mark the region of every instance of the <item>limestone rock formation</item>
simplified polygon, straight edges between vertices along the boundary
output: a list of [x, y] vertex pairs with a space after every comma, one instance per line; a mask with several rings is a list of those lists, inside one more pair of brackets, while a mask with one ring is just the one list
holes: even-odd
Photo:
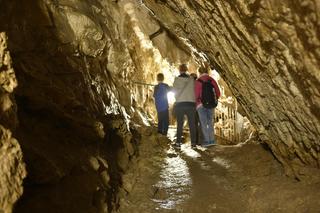
[[[150, 19], [149, 26], [142, 29], [139, 18], [149, 15], [145, 12], [136, 17], [134, 11], [138, 8], [134, 2], [126, 1], [117, 2], [112, 0], [100, 1], [59, 1], [43, 0], [31, 2], [27, 0], [1, 1], [0, 14], [0, 30], [6, 31], [10, 37], [9, 44], [19, 85], [15, 95], [17, 99], [19, 123], [15, 132], [21, 144], [27, 166], [28, 176], [25, 182], [25, 194], [16, 206], [16, 212], [42, 212], [46, 211], [75, 212], [106, 212], [117, 208], [118, 198], [117, 193], [122, 184], [122, 176], [131, 164], [132, 159], [138, 155], [136, 139], [132, 136], [138, 137], [138, 133], [132, 134], [133, 124], [150, 125], [144, 116], [153, 111], [152, 88], [133, 82], [154, 83], [155, 73], [162, 69], [169, 73], [170, 65], [161, 56], [159, 51], [154, 48], [146, 32], [155, 32], [159, 27], [155, 20]], [[176, 52], [186, 59], [191, 56], [177, 48]]]
[[5, 33], [0, 33], [0, 190], [0, 212], [8, 213], [12, 212], [13, 206], [23, 192], [22, 182], [26, 175], [25, 165], [23, 161], [21, 148], [17, 140], [12, 136], [12, 130], [17, 126], [16, 105], [12, 93], [17, 86], [17, 82], [13, 68], [10, 55], [7, 46], [7, 38]]
[[[157, 72], [163, 72], [170, 84], [177, 63], [186, 62], [191, 64], [191, 71], [195, 71], [197, 62], [209, 60], [212, 66], [217, 69], [258, 131], [261, 140], [268, 143], [274, 153], [287, 169], [287, 173], [302, 179], [313, 169], [319, 169], [320, 104], [319, 85], [319, 5], [316, 0], [306, 0], [301, 2], [285, 1], [203, 0], [196, 1], [188, 0], [146, 0], [142, 1], [126, 0], [40, 0], [36, 1], [22, 0], [0, 1], [0, 31], [5, 31], [10, 38], [8, 46], [13, 59], [19, 86], [15, 92], [18, 114], [16, 118], [16, 106], [10, 90], [3, 83], [6, 92], [1, 93], [1, 106], [9, 110], [0, 113], [0, 124], [6, 129], [10, 129], [19, 140], [27, 165], [28, 174], [24, 196], [17, 205], [16, 212], [53, 212], [58, 209], [62, 212], [106, 212], [118, 208], [120, 196], [131, 190], [132, 186], [125, 173], [132, 166], [139, 153], [137, 141], [141, 134], [135, 127], [151, 125], [146, 117], [153, 114], [152, 87], [144, 83], [153, 84]], [[5, 141], [14, 141], [7, 130], [2, 131], [7, 133]], [[12, 72], [6, 67], [0, 69], [0, 74]], [[21, 153], [17, 150], [16, 158], [21, 159]]]
[[319, 38], [320, 16], [319, 2], [315, 0], [295, 1], [261, 1], [257, 0], [251, 1], [238, 0], [234, 1], [180, 0], [167, 1], [145, 0], [146, 5], [158, 21], [173, 34], [185, 39], [198, 50], [206, 54], [214, 68], [218, 70], [231, 89], [251, 121], [259, 132], [260, 138], [270, 146], [273, 152], [286, 168], [287, 174], [294, 175], [300, 179], [308, 176], [306, 167], [319, 168], [320, 164], [320, 146], [319, 142], [320, 134], [320, 78], [319, 71], [320, 55]]

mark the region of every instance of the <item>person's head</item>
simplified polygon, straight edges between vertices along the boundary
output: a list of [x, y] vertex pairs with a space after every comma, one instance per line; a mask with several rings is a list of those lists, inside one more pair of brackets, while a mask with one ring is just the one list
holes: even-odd
[[209, 70], [210, 68], [210, 63], [206, 61], [203, 63], [203, 64], [205, 68]]
[[159, 82], [163, 82], [164, 81], [164, 77], [163, 73], [158, 73], [157, 76], [157, 81]]
[[196, 73], [192, 73], [191, 72], [190, 77], [194, 78], [194, 80], [196, 80], [198, 76], [197, 75]]
[[181, 64], [179, 67], [179, 69], [180, 73], [184, 73], [188, 71], [188, 68], [186, 64]]
[[203, 66], [199, 67], [198, 71], [200, 75], [201, 74], [205, 74], [204, 73], [208, 74], [208, 69], [205, 67], [201, 67]]

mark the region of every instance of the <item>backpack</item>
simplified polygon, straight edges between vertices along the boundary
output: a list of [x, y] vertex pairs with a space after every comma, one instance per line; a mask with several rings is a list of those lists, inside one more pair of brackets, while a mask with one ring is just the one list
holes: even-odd
[[201, 100], [203, 107], [210, 109], [214, 108], [218, 105], [218, 101], [216, 95], [214, 87], [211, 82], [211, 80], [204, 81], [200, 79], [197, 80], [202, 83], [202, 87]]

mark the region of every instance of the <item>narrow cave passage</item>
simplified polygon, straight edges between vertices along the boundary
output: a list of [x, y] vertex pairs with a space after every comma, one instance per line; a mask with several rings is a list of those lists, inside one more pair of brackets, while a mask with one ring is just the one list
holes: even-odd
[[[319, 4], [314, 0], [305, 0], [300, 2], [282, 1], [172, 0], [168, 1], [148, 0], [36, 0], [0, 0], [0, 212], [35, 213], [115, 213], [184, 212], [188, 213], [223, 212], [318, 212], [320, 208], [320, 172], [320, 125], [319, 118], [320, 95]], [[171, 146], [175, 139], [175, 119], [171, 116], [171, 124], [167, 137], [157, 134], [155, 105], [152, 97], [157, 73], [164, 73], [166, 83], [171, 86], [181, 63], [187, 64], [190, 73], [196, 73], [199, 66], [208, 63], [211, 67], [213, 76], [218, 82], [223, 95], [215, 112], [215, 135], [218, 145], [205, 148], [199, 145], [191, 149], [187, 123], [184, 133], [184, 143], [179, 151]]]
[[[245, 113], [239, 105], [236, 98], [233, 95], [228, 86], [216, 70], [212, 69], [208, 74], [217, 82], [221, 95], [218, 106], [215, 108], [213, 122], [215, 138], [218, 144], [233, 145], [249, 140], [255, 134], [255, 130], [248, 118], [244, 115]], [[170, 128], [176, 128], [176, 118], [173, 110], [176, 99], [175, 98], [175, 94], [172, 87], [173, 79], [179, 75], [177, 70], [174, 70], [166, 73], [163, 83], [167, 84], [170, 88], [167, 97], [169, 108], [169, 120]], [[157, 115], [155, 107], [155, 101], [153, 96], [155, 87], [158, 82], [154, 79], [150, 82], [140, 82], [134, 81], [133, 84], [138, 85], [145, 96], [150, 99], [149, 104], [153, 105], [150, 116], [153, 122], [157, 124]], [[186, 73], [199, 76], [198, 69], [199, 65], [191, 65], [190, 70]], [[184, 130], [188, 129], [187, 117], [185, 116]], [[197, 134], [201, 133], [201, 128], [199, 127]], [[200, 134], [198, 140], [203, 140]]]
[[[135, 182], [132, 190], [125, 200], [120, 201], [119, 212], [125, 213], [134, 212], [184, 212], [188, 213], [199, 212], [249, 212], [251, 211], [262, 212], [272, 211], [277, 212], [284, 212], [293, 211], [297, 208], [311, 208], [312, 211], [318, 208], [318, 201], [313, 199], [306, 202], [300, 207], [293, 203], [297, 202], [297, 194], [304, 196], [311, 193], [318, 194], [318, 191], [312, 186], [286, 177], [282, 167], [269, 150], [254, 140], [250, 142], [236, 145], [217, 145], [212, 147], [206, 148], [199, 146], [196, 148], [191, 148], [187, 132], [185, 133], [186, 143], [182, 145], [180, 151], [171, 146], [166, 148], [164, 153], [159, 156], [157, 150], [152, 156], [148, 155], [149, 160], [143, 162], [140, 171], [142, 176]], [[170, 142], [165, 137], [158, 135], [158, 142], [154, 145], [156, 150], [162, 146], [156, 145], [160, 141], [171, 144], [174, 140], [176, 133], [174, 127], [169, 129], [168, 135]], [[148, 143], [152, 142], [148, 139]], [[288, 199], [292, 201], [287, 202]]]
[[[170, 145], [160, 160], [154, 155], [150, 164], [146, 169], [147, 171], [141, 180], [137, 180], [134, 187], [126, 200], [121, 201], [119, 212], [184, 212], [188, 213], [199, 212], [248, 212], [252, 211], [263, 212], [269, 211], [282, 212], [295, 211], [296, 206], [286, 202], [287, 199], [295, 199], [296, 194], [318, 193], [312, 187], [285, 177], [283, 169], [266, 144], [261, 143], [257, 138], [252, 136], [255, 131], [249, 120], [239, 113], [235, 99], [226, 84], [214, 70], [211, 75], [219, 82], [222, 94], [215, 118], [217, 145], [213, 147], [205, 148], [200, 145], [192, 149], [187, 122], [185, 122], [184, 133], [184, 143], [179, 150], [173, 147], [176, 136], [175, 118], [171, 118], [171, 125], [167, 136], [170, 140], [159, 134], [157, 139]], [[170, 91], [168, 97], [171, 108], [175, 100]], [[317, 207], [317, 200], [304, 205]], [[144, 85], [147, 90], [151, 85]], [[156, 115], [153, 115], [154, 121], [156, 121]], [[148, 174], [152, 170], [152, 175]]]

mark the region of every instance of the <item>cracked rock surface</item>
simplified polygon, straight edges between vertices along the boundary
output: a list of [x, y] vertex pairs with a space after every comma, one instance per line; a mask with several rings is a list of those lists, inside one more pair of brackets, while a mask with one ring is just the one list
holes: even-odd
[[320, 156], [320, 147], [319, 143], [320, 133], [320, 71], [320, 42], [319, 37], [320, 18], [319, 2], [315, 0], [295, 1], [271, 1], [257, 0], [249, 1], [239, 0], [231, 1], [217, 0], [202, 0], [198, 1], [186, 0], [160, 1], [151, 0], [145, 0], [145, 4], [154, 14], [155, 18], [161, 22], [170, 32], [188, 40], [195, 47], [206, 54], [213, 65], [220, 73], [245, 111], [247, 115], [258, 131], [260, 138], [268, 144], [276, 156], [285, 166], [287, 174], [294, 175], [301, 179], [309, 177], [306, 167], [319, 168]]
[[16, 139], [12, 134], [17, 126], [17, 122], [16, 103], [12, 93], [17, 86], [17, 82], [14, 70], [13, 70], [11, 58], [7, 46], [7, 37], [5, 33], [0, 33], [0, 190], [0, 212], [11, 213], [13, 208], [13, 204], [19, 199], [23, 192], [23, 188], [22, 184], [23, 180], [26, 176], [26, 171], [21, 148], [18, 141]]
[[[169, 85], [177, 72], [176, 68], [179, 63], [190, 63], [190, 71], [194, 72], [200, 62], [207, 60], [220, 74], [238, 101], [244, 112], [258, 132], [259, 140], [269, 146], [274, 155], [284, 166], [286, 174], [306, 182], [313, 179], [315, 173], [319, 173], [320, 155], [320, 74], [319, 70], [320, 48], [319, 34], [320, 22], [320, 6], [317, 0], [292, 1], [260, 0], [174, 0], [170, 1], [160, 0], [36, 0], [0, 0], [0, 32], [6, 32], [0, 36], [0, 158], [1, 188], [0, 207], [9, 213], [22, 193], [22, 181], [26, 174], [24, 160], [28, 174], [24, 184], [24, 195], [14, 208], [18, 212], [53, 212], [57, 209], [61, 212], [109, 212], [117, 210], [139, 177], [138, 163], [141, 138], [149, 138], [156, 142], [156, 134], [151, 128], [155, 113], [151, 86], [144, 83], [154, 84], [157, 72], [163, 72]], [[159, 190], [159, 197], [166, 196]]]

